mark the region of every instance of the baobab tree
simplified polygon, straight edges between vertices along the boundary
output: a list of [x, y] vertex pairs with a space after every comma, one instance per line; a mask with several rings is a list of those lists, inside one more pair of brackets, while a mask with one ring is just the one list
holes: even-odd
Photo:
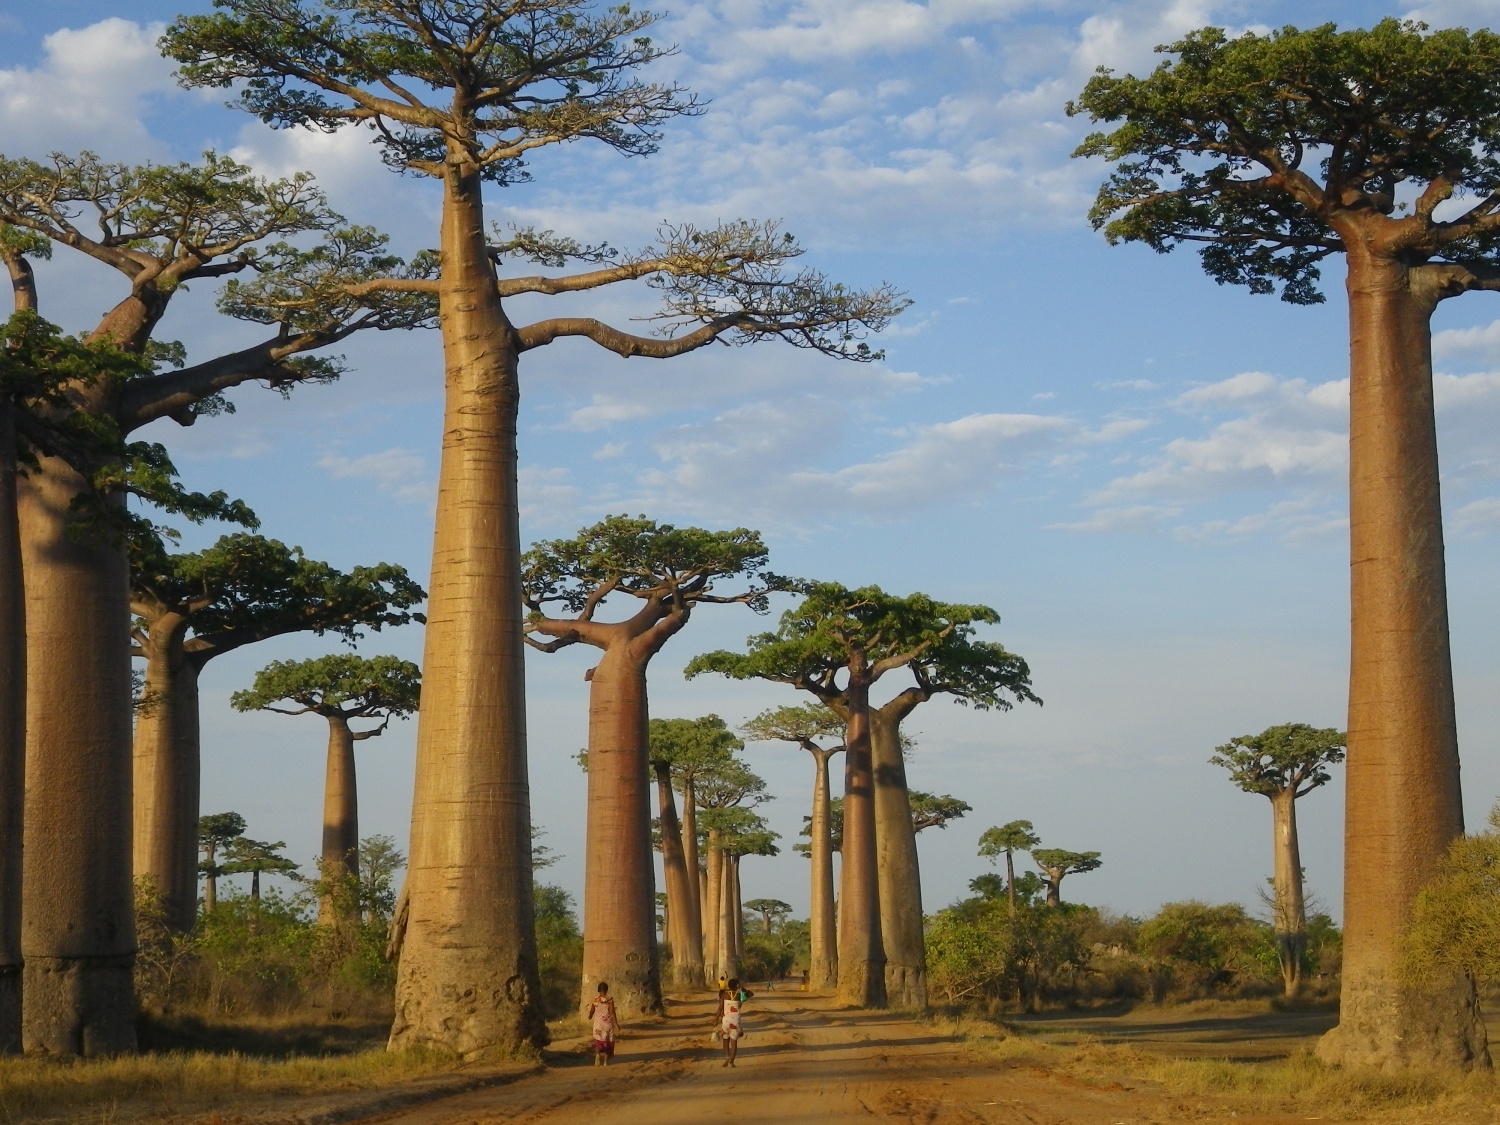
[[[272, 662], [256, 674], [253, 688], [234, 693], [229, 702], [238, 711], [262, 710], [288, 715], [317, 714], [326, 719], [329, 729], [326, 766], [320, 878], [327, 890], [320, 896], [319, 921], [325, 924], [337, 923], [344, 898], [357, 911], [358, 897], [334, 894], [340, 884], [359, 885], [358, 802], [354, 743], [383, 734], [392, 718], [406, 718], [419, 708], [421, 673], [414, 663], [392, 656], [365, 658], [347, 652], [305, 660]], [[377, 725], [356, 730], [349, 725], [356, 720], [378, 721]]]
[[1030, 854], [1040, 871], [1046, 888], [1046, 905], [1054, 909], [1061, 905], [1060, 889], [1063, 879], [1070, 874], [1084, 873], [1095, 870], [1102, 865], [1101, 853], [1096, 851], [1084, 852], [1075, 852], [1062, 849], [1049, 848], [1045, 849], [1033, 849]]
[[[811, 903], [809, 923], [809, 985], [815, 989], [836, 988], [838, 979], [836, 927], [829, 763], [834, 754], [843, 752], [844, 722], [837, 714], [819, 702], [799, 706], [784, 706], [766, 711], [745, 723], [742, 729], [747, 739], [795, 743], [812, 755], [815, 766], [812, 808], [804, 834], [810, 838], [807, 850], [811, 860]], [[833, 745], [824, 745], [830, 739], [839, 739]]]
[[201, 855], [199, 870], [205, 880], [203, 907], [205, 913], [211, 913], [217, 906], [217, 878], [231, 873], [226, 865], [220, 862], [220, 852], [227, 849], [233, 841], [243, 836], [247, 826], [243, 816], [231, 811], [222, 813], [204, 815], [199, 819], [198, 838]]
[[[624, 515], [606, 518], [569, 540], [540, 541], [522, 559], [523, 596], [527, 607], [526, 642], [547, 653], [581, 643], [601, 650], [600, 662], [590, 670], [588, 808], [585, 867], [583, 968], [580, 1005], [590, 1006], [599, 980], [607, 981], [620, 1011], [625, 1015], [658, 1014], [663, 1006], [654, 944], [653, 871], [650, 837], [647, 674], [651, 659], [687, 624], [699, 604], [746, 604], [762, 612], [776, 579], [765, 571], [767, 553], [758, 533], [743, 528], [719, 532], [673, 526]], [[612, 600], [635, 599], [623, 621], [601, 621], [597, 615]], [[719, 592], [736, 579], [747, 588], [733, 593]]]
[[[117, 271], [125, 285], [121, 296], [82, 341], [135, 359], [140, 369], [133, 377], [91, 373], [69, 383], [62, 419], [106, 439], [80, 460], [46, 453], [20, 483], [18, 506], [26, 587], [27, 727], [24, 1038], [27, 1050], [60, 1055], [117, 1053], [135, 1046], [135, 1009], [132, 997], [131, 738], [128, 571], [123, 535], [80, 533], [81, 507], [99, 493], [120, 494], [126, 437], [163, 417], [185, 425], [226, 410], [225, 391], [254, 380], [282, 389], [337, 377], [339, 365], [307, 354], [365, 329], [404, 328], [427, 322], [430, 302], [414, 295], [349, 292], [347, 284], [401, 272], [378, 233], [344, 223], [306, 175], [268, 181], [229, 159], [210, 154], [197, 164], [131, 166], [56, 154], [46, 163], [0, 156], [0, 222]], [[183, 366], [180, 348], [153, 338], [173, 299], [204, 281], [249, 272], [255, 280], [226, 286], [218, 306], [228, 315], [268, 327], [260, 342]]]
[[914, 832], [918, 833], [933, 827], [945, 829], [949, 822], [961, 818], [973, 809], [968, 803], [951, 795], [936, 795], [917, 790], [909, 790], [909, 801]]
[[[711, 671], [739, 679], [758, 678], [786, 683], [813, 694], [845, 722], [845, 792], [838, 950], [840, 999], [861, 1006], [884, 1006], [888, 982], [896, 986], [893, 1001], [901, 1006], [925, 1005], [925, 958], [922, 951], [920, 887], [911, 815], [900, 748], [899, 721], [914, 705], [940, 691], [952, 691], [981, 706], [1009, 707], [1005, 694], [1031, 699], [1026, 663], [994, 643], [972, 640], [973, 625], [998, 619], [989, 607], [942, 604], [920, 594], [897, 598], [873, 586], [852, 590], [834, 583], [793, 582], [803, 601], [782, 615], [777, 632], [750, 637], [748, 653], [713, 652], [696, 657], [685, 670], [689, 677]], [[870, 702], [870, 689], [885, 674], [910, 666], [918, 683], [876, 713]], [[872, 754], [876, 723], [881, 729], [881, 778], [877, 780]], [[887, 842], [883, 854], [878, 850], [877, 803]], [[890, 905], [882, 904], [882, 867]], [[885, 941], [884, 924], [889, 915], [893, 931]]]
[[200, 771], [199, 678], [210, 660], [243, 646], [294, 632], [331, 633], [351, 642], [370, 630], [424, 620], [414, 609], [426, 595], [399, 565], [383, 563], [341, 571], [324, 562], [306, 558], [301, 548], [249, 533], [235, 533], [196, 553], [170, 553], [155, 535], [135, 536], [131, 570], [131, 608], [135, 615], [135, 652], [146, 659], [145, 687], [134, 734], [134, 877], [150, 876], [163, 896], [167, 925], [182, 932], [192, 928], [195, 911], [195, 832], [199, 811]]
[[[672, 980], [679, 989], [704, 985], [704, 927], [699, 896], [699, 852], [696, 820], [698, 779], [731, 760], [732, 753], [742, 745], [717, 715], [693, 719], [650, 719], [648, 732], [650, 763], [657, 782], [667, 905], [668, 940], [673, 956]], [[684, 806], [679, 820], [673, 791], [681, 790]]]
[[[770, 799], [764, 781], [737, 758], [729, 757], [699, 772], [695, 789], [698, 812], [696, 824], [701, 852], [704, 856], [705, 875], [702, 908], [704, 935], [705, 975], [710, 974], [724, 965], [723, 928], [725, 885], [729, 875], [723, 837], [730, 832], [746, 832], [758, 829], [760, 821], [751, 810]], [[744, 744], [735, 738], [735, 750], [742, 749]]]
[[770, 830], [763, 817], [752, 813], [727, 830], [721, 838], [725, 861], [725, 875], [722, 919], [726, 928], [721, 938], [733, 952], [732, 964], [724, 965], [724, 955], [721, 950], [721, 971], [729, 976], [736, 976], [744, 956], [743, 925], [745, 909], [742, 896], [741, 861], [748, 856], [772, 857], [780, 853], [775, 842], [780, 835]]
[[1306, 916], [1296, 814], [1296, 801], [1332, 779], [1327, 767], [1343, 761], [1346, 741], [1342, 731], [1294, 723], [1270, 727], [1258, 735], [1240, 736], [1217, 748], [1209, 761], [1230, 771], [1231, 780], [1243, 791], [1261, 794], [1270, 800], [1273, 813], [1274, 876], [1273, 924], [1286, 996], [1295, 996], [1300, 988], [1307, 939]]
[[[643, 83], [633, 76], [666, 52], [641, 34], [657, 19], [649, 13], [566, 0], [539, 6], [531, 0], [371, 0], [222, 0], [214, 14], [180, 17], [162, 40], [187, 86], [239, 89], [241, 105], [275, 128], [369, 126], [388, 166], [439, 180], [444, 193], [434, 277], [384, 280], [372, 287], [436, 297], [443, 337], [446, 395], [426, 653], [426, 697], [418, 737], [418, 769], [408, 883], [411, 921], [402, 950], [392, 1048], [432, 1041], [465, 1052], [541, 1041], [529, 871], [520, 556], [515, 447], [521, 355], [567, 337], [583, 338], [622, 357], [672, 358], [719, 340], [747, 343], [772, 336], [834, 356], [864, 361], [876, 355], [861, 338], [906, 307], [904, 299], [885, 285], [867, 292], [836, 285], [814, 270], [786, 270], [801, 249], [774, 224], [734, 221], [709, 230], [666, 226], [657, 245], [629, 255], [530, 230], [493, 243], [486, 228], [483, 184], [524, 180], [527, 153], [544, 146], [589, 138], [627, 156], [651, 153], [661, 124], [699, 107], [676, 86]], [[570, 294], [645, 279], [663, 295], [661, 336], [635, 336], [590, 317], [566, 316], [516, 326], [504, 303], [512, 296]], [[556, 268], [577, 262], [596, 267], [566, 276], [497, 276], [497, 263], [510, 259]]]
[[286, 847], [284, 840], [271, 842], [254, 840], [244, 836], [239, 836], [229, 841], [224, 849], [224, 863], [220, 866], [223, 874], [251, 874], [250, 895], [252, 903], [259, 905], [261, 895], [261, 874], [281, 874], [295, 877], [300, 870], [300, 866], [282, 853]]
[[980, 856], [989, 858], [993, 864], [1000, 855], [1004, 854], [1006, 869], [1006, 889], [1010, 916], [1014, 917], [1017, 911], [1018, 899], [1014, 859], [1014, 853], [1018, 851], [1029, 852], [1040, 844], [1040, 837], [1036, 835], [1033, 824], [1028, 820], [1015, 820], [1000, 826], [991, 827], [981, 834], [978, 850]]
[[1463, 832], [1431, 364], [1431, 317], [1440, 301], [1472, 290], [1500, 290], [1500, 109], [1500, 37], [1488, 31], [1438, 30], [1388, 19], [1367, 30], [1295, 29], [1231, 37], [1207, 27], [1164, 49], [1170, 56], [1147, 78], [1098, 73], [1069, 110], [1118, 127], [1089, 136], [1076, 152], [1119, 163], [1099, 192], [1091, 217], [1111, 241], [1139, 241], [1161, 252], [1193, 242], [1210, 277], [1303, 304], [1320, 302], [1320, 264], [1342, 254], [1350, 318], [1350, 498], [1351, 638], [1345, 843], [1343, 982], [1339, 1025], [1319, 1045], [1326, 1061], [1388, 1065], [1485, 1066], [1487, 1045], [1473, 981], [1458, 970], [1409, 983], [1398, 972], [1400, 938], [1420, 889], [1438, 874], [1448, 844]]
[[772, 933], [775, 925], [792, 913], [793, 907], [788, 903], [773, 898], [757, 898], [744, 903], [743, 909], [761, 915], [762, 932], [767, 935]]

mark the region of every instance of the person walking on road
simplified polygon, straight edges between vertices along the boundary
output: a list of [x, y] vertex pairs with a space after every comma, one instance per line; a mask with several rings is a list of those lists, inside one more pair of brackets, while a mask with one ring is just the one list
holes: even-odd
[[730, 979], [720, 991], [715, 1018], [716, 1028], [722, 1041], [725, 1056], [723, 1067], [735, 1067], [738, 1042], [744, 1035], [742, 1027], [742, 1005], [755, 994], [741, 988], [738, 979]]
[[588, 1016], [592, 1023], [594, 1066], [607, 1066], [614, 1052], [618, 1026], [614, 999], [608, 995], [608, 983], [600, 981], [598, 985], [596, 997], [589, 1007]]

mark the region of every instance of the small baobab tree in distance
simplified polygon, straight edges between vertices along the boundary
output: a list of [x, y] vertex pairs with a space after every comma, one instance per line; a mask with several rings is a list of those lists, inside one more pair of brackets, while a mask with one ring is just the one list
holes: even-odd
[[945, 829], [948, 823], [961, 818], [973, 810], [967, 802], [950, 795], [937, 795], [913, 789], [909, 793], [913, 831], [919, 833], [930, 828]]
[[247, 874], [251, 875], [250, 892], [252, 903], [259, 905], [261, 895], [261, 875], [266, 874], [278, 874], [296, 877], [301, 867], [283, 853], [286, 846], [284, 841], [271, 842], [254, 840], [242, 835], [229, 841], [224, 848], [223, 863], [220, 867], [221, 874]]
[[[574, 539], [537, 542], [522, 560], [527, 644], [550, 653], [581, 642], [602, 652], [590, 674], [588, 804], [585, 866], [583, 971], [580, 1006], [591, 1007], [598, 981], [607, 981], [623, 1015], [659, 1014], [663, 1006], [654, 943], [647, 679], [650, 662], [702, 604], [746, 604], [764, 613], [767, 593], [778, 581], [766, 572], [767, 552], [758, 533], [741, 528], [730, 531], [684, 528], [621, 515], [608, 518], [580, 532]], [[632, 607], [623, 621], [599, 621], [598, 611], [624, 600]], [[723, 587], [738, 579], [748, 588], [724, 594]]]
[[[229, 701], [237, 711], [264, 710], [286, 715], [318, 714], [327, 720], [329, 731], [319, 878], [331, 891], [320, 896], [319, 921], [328, 925], [338, 921], [341, 904], [357, 910], [358, 896], [333, 894], [331, 889], [342, 883], [357, 887], [359, 879], [358, 803], [354, 743], [383, 734], [392, 718], [407, 718], [419, 709], [421, 673], [414, 663], [392, 656], [365, 658], [347, 652], [305, 660], [272, 662], [256, 674], [253, 688], [236, 692]], [[349, 724], [356, 720], [380, 721], [374, 726], [356, 731]]]
[[1473, 980], [1454, 970], [1413, 983], [1398, 972], [1400, 939], [1419, 891], [1440, 872], [1449, 843], [1463, 832], [1432, 370], [1431, 319], [1440, 301], [1500, 284], [1500, 35], [1386, 19], [1367, 29], [1338, 30], [1334, 24], [1231, 37], [1218, 27], [1198, 30], [1162, 50], [1171, 56], [1145, 78], [1096, 73], [1070, 110], [1114, 127], [1088, 136], [1075, 154], [1115, 161], [1117, 169], [1101, 188], [1090, 217], [1112, 242], [1136, 240], [1162, 253], [1182, 244], [1197, 245], [1209, 276], [1301, 304], [1320, 302], [1320, 265], [1342, 256], [1350, 327], [1350, 669], [1346, 791], [1343, 968], [1339, 1024], [1318, 1046], [1326, 1062], [1401, 1066], [1488, 1066], [1487, 1042]]
[[1332, 779], [1327, 767], [1343, 761], [1345, 753], [1345, 735], [1339, 730], [1293, 723], [1270, 727], [1257, 735], [1240, 736], [1217, 748], [1209, 761], [1228, 770], [1233, 783], [1245, 792], [1262, 794], [1271, 801], [1273, 815], [1274, 876], [1273, 923], [1285, 993], [1293, 997], [1301, 987], [1307, 923], [1296, 814], [1296, 801]]
[[[372, 282], [370, 288], [429, 295], [441, 309], [446, 395], [426, 650], [427, 699], [419, 731], [409, 887], [411, 924], [402, 949], [392, 1047], [432, 1041], [466, 1052], [542, 1041], [530, 884], [520, 535], [516, 468], [521, 356], [563, 338], [585, 339], [622, 357], [673, 358], [721, 340], [746, 343], [772, 338], [858, 362], [874, 357], [862, 338], [905, 308], [905, 299], [883, 286], [865, 293], [833, 283], [817, 271], [786, 268], [802, 250], [774, 224], [732, 221], [711, 229], [664, 227], [658, 245], [624, 256], [547, 233], [522, 231], [496, 245], [486, 225], [484, 186], [524, 180], [527, 155], [539, 147], [588, 139], [630, 156], [654, 152], [660, 124], [699, 107], [676, 86], [642, 83], [634, 75], [668, 52], [641, 34], [658, 18], [653, 13], [566, 0], [540, 7], [526, 0], [471, 4], [445, 0], [220, 0], [215, 13], [182, 17], [165, 33], [164, 46], [187, 86], [240, 89], [240, 104], [273, 127], [367, 127], [391, 168], [439, 180], [444, 193], [433, 276]], [[587, 316], [564, 316], [516, 326], [505, 303], [512, 297], [572, 294], [643, 279], [661, 292], [663, 333], [639, 337]], [[563, 276], [497, 276], [497, 265], [511, 259], [557, 269], [578, 262], [597, 267]]]
[[743, 909], [761, 915], [762, 932], [768, 935], [772, 933], [775, 925], [791, 914], [794, 908], [790, 904], [777, 899], [765, 898], [759, 898], [743, 903]]
[[989, 858], [992, 863], [1001, 855], [1005, 856], [1006, 874], [1006, 886], [1010, 916], [1014, 917], [1017, 911], [1018, 899], [1014, 861], [1014, 853], [1018, 851], [1028, 852], [1040, 844], [1040, 837], [1036, 835], [1032, 822], [1025, 820], [1016, 820], [1001, 826], [991, 827], [981, 834], [978, 850], [980, 856]]
[[205, 913], [211, 913], [217, 906], [217, 881], [220, 876], [232, 873], [222, 859], [221, 853], [235, 840], [243, 836], [247, 826], [244, 817], [231, 811], [217, 814], [208, 814], [200, 817], [198, 836], [202, 857], [198, 868], [205, 878], [205, 888], [203, 907]]
[[836, 931], [836, 904], [833, 871], [833, 842], [829, 764], [833, 756], [843, 751], [844, 720], [820, 701], [798, 706], [783, 706], [763, 712], [741, 727], [748, 740], [792, 742], [812, 754], [815, 770], [811, 815], [803, 834], [810, 838], [806, 849], [811, 861], [811, 905], [809, 925], [809, 985], [815, 989], [837, 988], [838, 966]]
[[1052, 848], [1043, 849], [1037, 848], [1029, 853], [1041, 872], [1046, 889], [1046, 906], [1055, 908], [1061, 905], [1060, 889], [1063, 879], [1068, 875], [1094, 871], [1102, 865], [1101, 852], [1077, 852]]

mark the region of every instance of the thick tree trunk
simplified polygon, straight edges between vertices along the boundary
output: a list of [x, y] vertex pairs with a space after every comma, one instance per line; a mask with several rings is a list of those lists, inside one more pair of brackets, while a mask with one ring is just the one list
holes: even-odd
[[733, 932], [733, 943], [735, 967], [736, 973], [744, 958], [743, 923], [743, 903], [740, 877], [741, 855], [735, 854], [729, 857], [731, 898], [730, 907], [730, 919]]
[[684, 922], [696, 936], [692, 948], [698, 960], [697, 979], [702, 983], [708, 974], [704, 962], [704, 926], [702, 914], [705, 891], [703, 884], [705, 879], [698, 848], [696, 814], [697, 814], [695, 784], [690, 777], [683, 781], [683, 805], [681, 835], [684, 860], [688, 874], [689, 895], [686, 908], [689, 916]]
[[813, 750], [816, 768], [810, 832], [811, 884], [809, 982], [812, 989], [832, 989], [837, 987], [838, 962], [836, 940], [835, 904], [830, 822], [830, 792], [829, 761], [836, 750]]
[[1045, 902], [1047, 907], [1056, 908], [1061, 905], [1060, 888], [1064, 876], [1060, 873], [1048, 871], [1044, 877], [1046, 892]]
[[86, 486], [76, 471], [50, 457], [21, 484], [19, 505], [26, 593], [27, 739], [22, 926], [23, 976], [23, 1040], [26, 1051], [59, 1055], [107, 1055], [136, 1049], [132, 968], [135, 950], [131, 864], [131, 723], [128, 574], [123, 550], [75, 530], [70, 505]]
[[735, 926], [733, 921], [734, 881], [733, 857], [726, 853], [719, 852], [721, 859], [718, 898], [716, 948], [717, 952], [717, 975], [731, 979], [738, 974], [738, 961], [736, 955]]
[[662, 1003], [655, 933], [654, 865], [650, 842], [650, 775], [648, 763], [648, 710], [645, 664], [631, 655], [627, 642], [607, 648], [592, 675], [590, 698], [586, 864], [584, 895], [583, 958], [580, 1007], [585, 1013], [601, 981], [607, 981], [621, 1018], [661, 1013]]
[[881, 936], [885, 957], [885, 981], [887, 1001], [892, 1007], [924, 1011], [927, 1005], [923, 918], [918, 852], [899, 733], [901, 717], [910, 711], [899, 699], [870, 712]]
[[1291, 998], [1297, 994], [1302, 984], [1302, 963], [1306, 948], [1306, 916], [1296, 818], [1296, 793], [1293, 787], [1272, 796], [1274, 845], [1274, 925], [1285, 995]]
[[21, 1048], [21, 926], [24, 805], [26, 666], [24, 586], [17, 506], [16, 436], [12, 401], [0, 395], [0, 1053], [13, 1053]]
[[520, 586], [516, 446], [519, 388], [514, 332], [503, 315], [487, 250], [479, 175], [459, 154], [449, 153], [442, 221], [440, 310], [445, 362], [446, 401], [427, 627], [408, 876], [409, 917], [398, 969], [392, 1049], [435, 1044], [471, 1057], [490, 1052], [506, 1053], [545, 1042], [535, 948]]
[[705, 977], [714, 977], [720, 972], [720, 942], [724, 861], [723, 850], [718, 846], [719, 832], [710, 828], [707, 841], [706, 886], [704, 918], [705, 926]]
[[329, 733], [326, 768], [320, 875], [324, 881], [352, 881], [353, 886], [340, 889], [340, 893], [323, 895], [320, 899], [318, 920], [321, 925], [358, 918], [358, 901], [348, 901], [348, 892], [356, 888], [360, 877], [358, 852], [359, 840], [356, 767], [353, 733], [343, 715], [328, 715]]
[[162, 895], [167, 925], [179, 933], [191, 930], [196, 920], [198, 875], [198, 824], [200, 809], [200, 748], [198, 682], [201, 666], [187, 657], [182, 648], [189, 622], [183, 614], [168, 613], [148, 622], [144, 647], [147, 664], [143, 702], [137, 714], [133, 743], [133, 870], [135, 878], [149, 878]]
[[660, 813], [660, 824], [666, 901], [663, 934], [672, 951], [671, 984], [678, 989], [701, 987], [703, 983], [701, 939], [691, 908], [696, 873], [689, 870], [684, 853], [682, 833], [677, 814], [669, 763], [662, 762], [655, 765]]
[[209, 869], [204, 876], [204, 886], [203, 911], [205, 915], [213, 913], [217, 904], [217, 877], [213, 870], [217, 860], [216, 851], [213, 845], [208, 845], [204, 859], [205, 863]]
[[1398, 942], [1418, 892], [1437, 874], [1449, 843], [1464, 831], [1450, 652], [1438, 459], [1432, 388], [1430, 317], [1436, 298], [1412, 291], [1413, 274], [1392, 256], [1379, 256], [1356, 240], [1348, 250], [1351, 333], [1350, 443], [1351, 659], [1346, 781], [1344, 951], [1340, 1023], [1320, 1044], [1320, 1056], [1333, 1061], [1395, 1066], [1488, 1064], [1487, 1044], [1472, 979], [1456, 973], [1420, 990], [1404, 986], [1397, 976]]
[[1015, 870], [1012, 850], [1007, 848], [1005, 854], [1006, 860], [1007, 882], [1008, 914], [1012, 919], [1016, 916], [1018, 905], [1018, 896], [1015, 881]]
[[886, 1002], [877, 865], [869, 711], [867, 686], [853, 681], [847, 689], [848, 709], [846, 733], [844, 815], [838, 945], [840, 1001], [858, 1007], [884, 1007]]

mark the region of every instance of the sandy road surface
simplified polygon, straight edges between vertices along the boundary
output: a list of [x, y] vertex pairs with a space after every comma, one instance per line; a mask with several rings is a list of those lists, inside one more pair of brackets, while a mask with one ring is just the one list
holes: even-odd
[[831, 1125], [888, 1122], [910, 1125], [1130, 1125], [1174, 1121], [1220, 1121], [1259, 1125], [1306, 1120], [1302, 1117], [1250, 1117], [1194, 1101], [1186, 1101], [1121, 1080], [1092, 1086], [1028, 1062], [989, 1057], [936, 1029], [888, 1013], [837, 1011], [827, 999], [783, 992], [759, 994], [747, 1007], [746, 1034], [736, 1069], [723, 1068], [721, 1051], [708, 1039], [712, 1002], [674, 1002], [667, 1019], [627, 1029], [612, 1066], [598, 1069], [583, 1055], [554, 1054], [548, 1072], [506, 1086], [464, 1094], [415, 1109], [369, 1119], [387, 1125]]

